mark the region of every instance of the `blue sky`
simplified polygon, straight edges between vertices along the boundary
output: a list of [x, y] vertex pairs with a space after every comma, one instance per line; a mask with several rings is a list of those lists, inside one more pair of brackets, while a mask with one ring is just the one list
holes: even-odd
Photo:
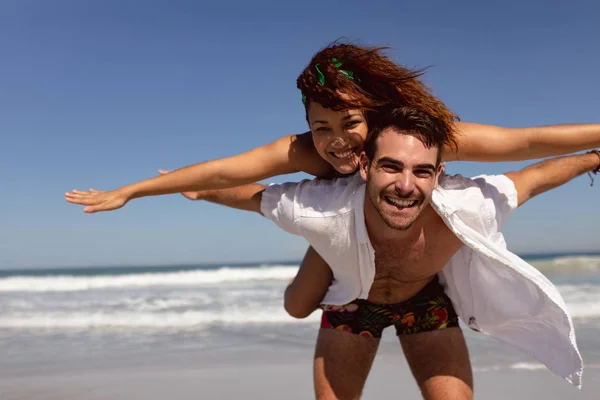
[[[371, 45], [391, 45], [393, 60], [410, 67], [432, 66], [424, 78], [438, 96], [465, 120], [515, 127], [563, 123], [599, 123], [600, 55], [598, 48], [600, 6], [591, 2], [505, 1], [494, 5], [481, 2], [373, 2], [345, 1], [261, 2], [224, 1], [207, 5], [194, 1], [105, 1], [101, 2], [8, 0], [0, 5], [0, 174], [2, 182], [0, 216], [0, 268], [64, 266], [232, 262], [300, 258], [306, 247], [304, 240], [284, 232], [257, 215], [172, 196], [135, 200], [120, 211], [90, 215], [64, 201], [63, 193], [74, 188], [110, 189], [155, 175], [157, 168], [171, 169], [201, 161], [239, 153], [287, 134], [307, 130], [295, 79], [317, 50], [343, 36]], [[600, 197], [600, 183], [591, 189], [586, 175], [561, 188], [531, 201], [516, 212], [504, 231], [510, 247], [517, 252], [600, 250], [597, 234], [600, 221], [595, 205]], [[529, 164], [451, 163], [448, 171], [468, 175], [501, 172]], [[272, 180], [297, 180], [306, 176], [297, 174]]]

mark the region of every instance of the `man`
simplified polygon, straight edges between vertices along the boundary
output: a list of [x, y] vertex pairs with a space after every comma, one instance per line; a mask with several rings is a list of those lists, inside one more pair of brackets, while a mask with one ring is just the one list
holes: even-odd
[[207, 194], [204, 199], [237, 208], [258, 212], [289, 232], [303, 236], [331, 267], [334, 279], [323, 301], [324, 314], [315, 352], [315, 389], [318, 398], [359, 398], [376, 353], [381, 332], [386, 326], [395, 325], [407, 360], [425, 399], [472, 398], [472, 374], [466, 346], [456, 318], [457, 314], [472, 328], [515, 346], [535, 356], [552, 370], [579, 388], [582, 370], [582, 361], [577, 348], [572, 321], [557, 290], [541, 273], [507, 250], [500, 230], [513, 210], [534, 196], [561, 185], [581, 174], [599, 169], [600, 153], [594, 152], [544, 161], [517, 172], [471, 179], [444, 175], [440, 163], [442, 146], [446, 137], [437, 120], [406, 106], [381, 115], [378, 121], [372, 121], [372, 129], [361, 158], [360, 175], [331, 181], [306, 181], [267, 186], [255, 184]]

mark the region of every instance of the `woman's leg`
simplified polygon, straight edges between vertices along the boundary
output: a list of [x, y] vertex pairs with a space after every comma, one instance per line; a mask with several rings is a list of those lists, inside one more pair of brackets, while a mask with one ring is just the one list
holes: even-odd
[[333, 276], [332, 272], [329, 266], [313, 248], [309, 247], [301, 264], [296, 276], [286, 289], [284, 297], [284, 306], [289, 315], [296, 318], [304, 318], [310, 315], [314, 310], [318, 308], [327, 290], [331, 283]]

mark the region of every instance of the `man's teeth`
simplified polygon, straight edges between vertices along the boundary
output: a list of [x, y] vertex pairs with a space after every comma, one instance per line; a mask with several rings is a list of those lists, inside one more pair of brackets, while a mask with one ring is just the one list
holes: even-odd
[[351, 148], [350, 150], [343, 152], [334, 152], [333, 154], [338, 158], [345, 158], [349, 156], [353, 153], [353, 150]]
[[416, 200], [403, 200], [395, 199], [388, 197], [387, 196], [387, 200], [392, 204], [399, 207], [410, 207], [416, 204]]

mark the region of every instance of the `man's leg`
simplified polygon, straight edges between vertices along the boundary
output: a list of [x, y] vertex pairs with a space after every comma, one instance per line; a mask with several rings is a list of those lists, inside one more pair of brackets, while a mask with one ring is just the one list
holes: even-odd
[[464, 400], [473, 398], [473, 376], [467, 346], [462, 331], [459, 327], [450, 327], [445, 329], [419, 333], [399, 335], [400, 341], [406, 358], [413, 374], [422, 392], [424, 399], [429, 400]]
[[317, 341], [314, 362], [314, 374], [315, 392], [317, 400], [326, 400], [335, 399], [346, 400], [359, 399], [376, 354], [380, 339], [371, 337], [366, 337], [342, 330], [330, 329], [320, 329]]

